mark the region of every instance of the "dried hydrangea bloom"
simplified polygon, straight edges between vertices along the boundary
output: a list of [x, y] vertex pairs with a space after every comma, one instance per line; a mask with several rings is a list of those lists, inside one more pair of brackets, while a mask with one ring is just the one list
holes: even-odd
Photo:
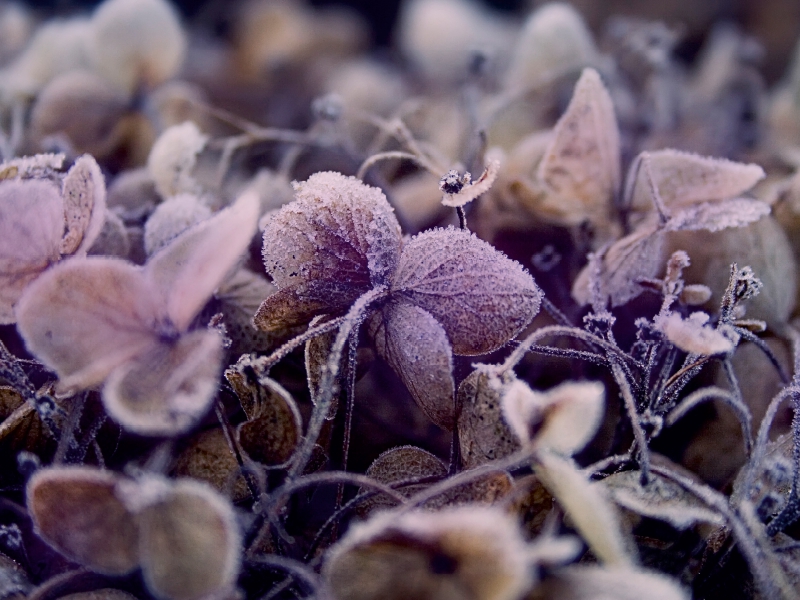
[[511, 62], [505, 75], [506, 87], [513, 89], [523, 89], [532, 87], [574, 70], [593, 65], [598, 62], [599, 55], [591, 34], [581, 15], [570, 4], [559, 2], [549, 2], [534, 10], [526, 20], [517, 42]]
[[140, 86], [152, 88], [172, 77], [181, 68], [186, 51], [187, 41], [174, 6], [165, 0], [106, 0], [93, 12], [87, 45], [94, 68], [122, 91], [131, 94]]
[[181, 124], [170, 127], [163, 132], [156, 141], [150, 151], [147, 163], [148, 169], [155, 183], [156, 189], [161, 196], [165, 199], [180, 193], [196, 193], [200, 191], [192, 173], [196, 163], [197, 156], [204, 148], [209, 138], [192, 122], [188, 121]]
[[400, 227], [383, 193], [351, 177], [331, 172], [314, 174], [307, 182], [297, 185], [297, 201], [283, 208], [271, 217], [264, 232], [264, 258], [266, 267], [279, 291], [265, 300], [254, 318], [256, 325], [268, 331], [309, 320], [316, 314], [341, 314], [368, 291], [383, 293], [368, 326], [378, 351], [395, 370], [420, 406], [435, 423], [450, 430], [454, 424], [452, 353], [470, 355], [489, 353], [505, 344], [531, 321], [538, 311], [542, 294], [529, 274], [519, 265], [470, 233], [452, 228], [431, 230], [411, 238], [401, 247]]
[[502, 410], [506, 421], [524, 446], [532, 448], [545, 448], [569, 456], [581, 450], [592, 438], [598, 430], [605, 412], [605, 390], [600, 382], [567, 382], [543, 393], [532, 390], [525, 382], [516, 379], [503, 389]]
[[[51, 179], [33, 177], [0, 179], [0, 323], [15, 323], [14, 307], [27, 286], [49, 267], [68, 255], [85, 255], [100, 233], [105, 217], [105, 184], [97, 163], [87, 155], [79, 158], [64, 178], [60, 190]], [[26, 175], [25, 163], [3, 165], [18, 175]], [[30, 170], [37, 170], [35, 163], [30, 163]]]
[[144, 230], [144, 242], [146, 254], [151, 255], [166, 245], [178, 235], [190, 227], [208, 219], [212, 214], [210, 208], [196, 195], [188, 193], [181, 193], [169, 198], [157, 206], [146, 222]]
[[258, 202], [253, 195], [245, 195], [229, 208], [180, 235], [153, 256], [143, 268], [112, 258], [92, 258], [62, 262], [31, 285], [17, 307], [18, 326], [29, 350], [57, 373], [61, 390], [87, 389], [104, 383], [102, 396], [107, 411], [127, 429], [150, 435], [167, 435], [190, 428], [206, 411], [216, 391], [222, 353], [222, 342], [216, 331], [188, 331], [193, 320], [247, 248], [257, 220]]
[[335, 598], [343, 600], [404, 600], [410, 598], [444, 598], [482, 600], [517, 600], [530, 587], [532, 580], [526, 552], [526, 546], [516, 521], [500, 509], [478, 506], [465, 506], [433, 512], [381, 513], [364, 523], [354, 526], [342, 540], [330, 550], [323, 569], [323, 574]]

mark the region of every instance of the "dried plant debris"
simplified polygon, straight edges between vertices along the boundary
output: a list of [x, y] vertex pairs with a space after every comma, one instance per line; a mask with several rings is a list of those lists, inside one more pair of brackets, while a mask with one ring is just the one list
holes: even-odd
[[775, 49], [796, 22], [790, 0], [773, 0], [782, 22], [762, 18], [763, 6], [738, 12], [739, 28], [719, 25], [718, 7], [689, 2], [598, 10], [588, 2], [546, 2], [499, 12], [476, 0], [402, 0], [393, 32], [374, 32], [391, 47], [370, 46], [370, 24], [351, 11], [295, 0], [242, 0], [186, 19], [171, 0], [103, 0], [90, 12], [52, 15], [21, 2], [0, 2], [0, 595], [13, 599], [254, 600], [304, 598], [542, 599], [736, 597], [794, 600], [800, 580], [800, 322], [797, 317], [800, 204], [800, 44], [790, 66]]

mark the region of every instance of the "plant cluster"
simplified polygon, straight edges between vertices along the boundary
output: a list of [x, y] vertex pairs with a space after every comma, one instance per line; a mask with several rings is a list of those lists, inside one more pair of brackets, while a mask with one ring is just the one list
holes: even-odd
[[515, 20], [465, 0], [406, 0], [396, 31], [398, 61], [369, 53], [367, 26], [349, 12], [314, 10], [299, 0], [253, 0], [230, 8], [227, 37], [213, 36], [208, 22], [185, 26], [168, 0], [105, 0], [89, 15], [41, 21], [21, 5], [0, 1], [0, 510], [0, 599], [222, 600], [282, 598], [480, 600], [730, 597], [790, 599], [800, 596], [800, 329], [795, 319], [800, 188], [800, 49], [784, 80], [769, 90], [757, 71], [753, 40], [729, 26], [717, 28], [691, 65], [675, 58], [680, 33], [662, 23], [615, 17], [597, 38], [570, 4], [550, 2]]

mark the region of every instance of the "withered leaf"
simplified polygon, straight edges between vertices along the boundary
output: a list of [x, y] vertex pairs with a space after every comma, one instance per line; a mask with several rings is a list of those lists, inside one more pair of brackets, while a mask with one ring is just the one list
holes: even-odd
[[0, 324], [15, 323], [14, 307], [25, 288], [51, 264], [59, 261], [62, 236], [65, 228], [62, 200], [58, 190], [51, 182], [34, 180], [9, 180], [0, 182]]
[[463, 465], [467, 469], [508, 456], [521, 447], [502, 415], [501, 404], [501, 395], [499, 387], [492, 384], [488, 376], [476, 370], [460, 383], [457, 394], [457, 404], [460, 408], [457, 425]]
[[121, 575], [132, 571], [138, 566], [138, 528], [133, 516], [117, 496], [115, 490], [117, 478], [114, 474], [87, 467], [59, 467], [42, 469], [36, 472], [29, 481], [26, 494], [28, 507], [38, 534], [58, 551], [68, 557], [95, 571], [113, 575]]
[[[439, 458], [424, 450], [411, 446], [401, 446], [386, 451], [376, 458], [367, 470], [365, 474], [379, 483], [389, 484], [406, 480], [428, 477], [439, 477], [444, 478], [447, 474], [447, 467]], [[377, 509], [385, 509], [397, 505], [395, 501], [382, 495], [378, 495], [361, 502], [358, 507], [358, 513], [364, 516]], [[396, 490], [401, 494], [408, 497], [428, 487], [431, 484], [421, 484], [402, 487]], [[371, 491], [361, 487], [360, 492]]]
[[634, 563], [629, 549], [634, 547], [621, 528], [621, 523], [614, 505], [606, 496], [604, 489], [598, 484], [590, 482], [585, 475], [578, 470], [572, 461], [548, 452], [539, 452], [534, 468], [535, 473], [563, 508], [573, 524], [598, 558], [606, 564], [616, 566], [627, 566]]
[[136, 516], [140, 531], [140, 557], [145, 582], [154, 595], [165, 600], [197, 600], [218, 594], [234, 585], [240, 564], [241, 537], [231, 505], [207, 486], [195, 481], [184, 479], [176, 482], [165, 497], [143, 508]]
[[[331, 331], [312, 338], [306, 343], [304, 352], [308, 386], [312, 403], [316, 405], [320, 390], [320, 384], [325, 367], [326, 368], [329, 355], [336, 336], [336, 331]], [[327, 419], [332, 420], [335, 416], [338, 409], [338, 382], [335, 382]], [[319, 315], [310, 322], [309, 327], [322, 323], [328, 318], [324, 315]], [[339, 369], [347, 358], [343, 356]]]
[[172, 471], [176, 476], [189, 477], [203, 481], [209, 484], [220, 493], [227, 495], [234, 502], [241, 501], [249, 497], [249, 491], [243, 476], [234, 476], [239, 470], [239, 466], [222, 430], [218, 428], [200, 433], [192, 438], [187, 448], [177, 457]]
[[450, 430], [454, 427], [455, 415], [454, 395], [455, 385], [452, 376], [452, 356], [448, 338], [441, 324], [427, 311], [404, 300], [388, 302], [370, 321], [370, 333], [374, 340], [377, 351], [398, 374], [418, 405], [432, 421], [444, 429]]
[[[701, 156], [693, 153], [670, 149], [648, 152], [645, 160], [649, 160], [653, 182], [666, 207], [691, 205], [698, 202], [731, 198], [739, 195], [753, 187], [765, 175], [763, 170], [759, 165], [734, 162], [726, 159]], [[630, 191], [632, 207], [641, 210], [649, 210], [652, 206], [650, 183], [644, 166], [634, 166], [629, 172], [627, 185]], [[644, 158], [640, 156], [636, 161], [640, 161]]]
[[553, 137], [538, 168], [538, 179], [563, 201], [562, 208], [564, 218], [572, 224], [588, 219], [606, 221], [613, 201], [619, 191], [621, 180], [620, 149], [620, 138], [612, 101], [596, 70], [586, 68], [577, 83], [570, 103], [555, 127]]
[[404, 246], [397, 269], [392, 279], [391, 293], [396, 297], [404, 298], [431, 314], [443, 326], [455, 354], [472, 355], [487, 353], [501, 347], [521, 331], [539, 311], [542, 293], [532, 278], [519, 263], [511, 260], [487, 243], [465, 231], [449, 228], [430, 230], [412, 237]]
[[260, 383], [258, 396], [253, 415], [237, 427], [237, 437], [242, 448], [254, 461], [271, 466], [284, 464], [290, 459], [302, 436], [302, 420], [293, 398], [286, 390], [275, 381], [263, 379]]
[[646, 485], [642, 485], [640, 471], [627, 471], [613, 474], [602, 480], [602, 484], [606, 487], [617, 504], [638, 514], [668, 522], [677, 529], [684, 530], [698, 523], [707, 523], [719, 526], [725, 525], [724, 518], [718, 513], [710, 509], [695, 496], [689, 493], [679, 485], [657, 474], [650, 474], [650, 480]]
[[60, 246], [61, 254], [86, 253], [100, 233], [105, 220], [106, 204], [106, 191], [104, 178], [96, 161], [88, 154], [77, 159], [63, 180], [62, 192], [66, 230]]
[[338, 544], [332, 548], [323, 569], [323, 575], [338, 600], [403, 600], [411, 598], [451, 598], [481, 600], [513, 600], [520, 597], [532, 582], [526, 556], [526, 546], [514, 519], [499, 509], [479, 506], [462, 506], [433, 512], [379, 513], [364, 523], [354, 526]]
[[45, 451], [50, 443], [54, 442], [52, 435], [49, 430], [42, 422], [35, 408], [24, 399], [20, 393], [13, 388], [5, 386], [0, 386], [0, 429], [0, 440], [4, 447], [15, 453], [21, 450], [27, 450], [40, 454]]
[[[266, 269], [281, 292], [292, 290], [292, 296], [299, 300], [298, 315], [293, 314], [291, 301], [282, 302], [278, 307], [287, 321], [296, 322], [305, 318], [309, 307], [325, 307], [331, 312], [339, 312], [349, 307], [360, 295], [378, 285], [386, 284], [398, 261], [401, 239], [400, 227], [386, 198], [379, 189], [367, 186], [355, 178], [332, 172], [320, 172], [311, 176], [306, 182], [295, 184], [295, 201], [283, 207], [269, 218], [264, 231], [263, 257]], [[270, 314], [278, 300], [273, 298], [256, 316], [256, 324], [261, 327], [276, 321]]]

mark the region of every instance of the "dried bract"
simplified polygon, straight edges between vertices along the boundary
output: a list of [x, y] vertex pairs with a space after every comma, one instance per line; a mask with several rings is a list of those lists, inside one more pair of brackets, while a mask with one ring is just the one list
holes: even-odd
[[700, 312], [692, 313], [687, 319], [683, 319], [678, 313], [673, 312], [662, 318], [657, 318], [656, 324], [666, 336], [668, 340], [683, 351], [700, 355], [726, 354], [735, 348], [735, 342], [719, 330], [706, 325], [709, 317], [706, 313]]
[[208, 139], [193, 122], [189, 121], [173, 126], [164, 131], [153, 145], [148, 157], [148, 169], [155, 183], [157, 191], [164, 199], [182, 193], [198, 193], [200, 189], [192, 174], [198, 155], [206, 145]]

